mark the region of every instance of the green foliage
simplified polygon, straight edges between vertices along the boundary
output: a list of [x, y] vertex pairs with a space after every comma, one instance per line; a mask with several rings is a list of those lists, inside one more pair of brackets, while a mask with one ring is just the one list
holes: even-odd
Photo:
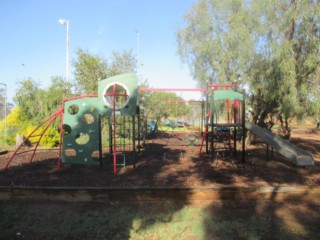
[[113, 51], [112, 54], [112, 62], [110, 67], [108, 71], [109, 75], [112, 76], [118, 75], [120, 74], [132, 72], [136, 72], [137, 65], [137, 61], [135, 57], [133, 56], [132, 51], [123, 51], [122, 53], [115, 51]]
[[[58, 145], [59, 143], [60, 137], [59, 133], [57, 129], [50, 126], [42, 137], [40, 141], [40, 145], [42, 146], [49, 147], [54, 147]], [[30, 135], [36, 128], [38, 126], [31, 125], [29, 125], [19, 131], [19, 133], [26, 137]], [[30, 139], [28, 139], [32, 142], [38, 142], [40, 138], [40, 136], [43, 132], [44, 130], [43, 128], [39, 128], [36, 132], [33, 133], [33, 135], [37, 135], [37, 137], [33, 137]]]
[[[7, 144], [11, 145], [15, 145], [16, 135], [20, 134], [26, 137], [38, 126], [34, 125], [33, 122], [26, 118], [25, 114], [23, 114], [22, 109], [16, 106], [7, 117], [7, 136], [6, 140]], [[53, 147], [59, 144], [60, 137], [57, 127], [50, 126], [47, 130], [45, 135], [42, 138], [40, 142], [40, 146]], [[1, 120], [0, 123], [0, 143], [3, 144], [4, 137], [2, 137], [4, 132], [5, 120]], [[43, 132], [43, 128], [37, 130], [34, 134], [35, 135], [41, 134]], [[30, 138], [31, 142], [35, 142], [39, 140], [39, 136], [31, 139]]]
[[[42, 103], [41, 94], [40, 84], [29, 77], [28, 79], [23, 80], [18, 83], [18, 88], [16, 92], [16, 96], [14, 97], [14, 101], [21, 109], [21, 110], [28, 120], [36, 117], [42, 111], [41, 107]], [[39, 104], [38, 100], [41, 100], [41, 103]]]
[[320, 11], [319, 1], [310, 1], [306, 0], [298, 1], [266, 1], [262, 0], [252, 1], [229, 0], [225, 1], [211, 0], [199, 0], [185, 16], [186, 25], [177, 31], [177, 38], [179, 45], [178, 52], [183, 60], [188, 62], [194, 76], [203, 87], [208, 79], [218, 83], [231, 82], [236, 79], [237, 74], [241, 74], [243, 84], [249, 87], [249, 97], [253, 110], [255, 121], [263, 125], [268, 117], [280, 114], [284, 116], [287, 129], [289, 118], [296, 116], [301, 118], [307, 114], [315, 116], [320, 116], [316, 110], [319, 105], [318, 95], [320, 83], [319, 73], [320, 59], [320, 33], [319, 29]]
[[[30, 135], [36, 128], [38, 126], [34, 125], [29, 125], [21, 129], [18, 133], [26, 137]], [[38, 142], [40, 138], [39, 134], [40, 135], [44, 129], [40, 128], [38, 130], [37, 128], [37, 132], [36, 130], [33, 135], [37, 135], [37, 137], [33, 137], [33, 138], [29, 140], [32, 142]]]
[[97, 94], [98, 86], [98, 81], [113, 76], [124, 73], [135, 72], [137, 65], [137, 61], [133, 55], [131, 51], [125, 51], [121, 52], [113, 51], [111, 64], [109, 66], [107, 59], [99, 55], [95, 55], [81, 49], [78, 49], [77, 54], [77, 59], [72, 62], [75, 68], [75, 72], [76, 92], [79, 94]]
[[63, 99], [71, 96], [71, 83], [65, 83], [64, 78], [56, 76], [51, 78], [52, 82], [48, 89], [41, 89], [39, 83], [30, 78], [20, 81], [18, 87], [14, 101], [19, 107], [21, 111], [21, 115], [31, 123], [37, 124], [56, 111], [61, 105]]
[[[71, 96], [71, 84], [65, 82], [63, 78], [59, 76], [55, 76], [51, 78], [52, 82], [48, 89], [41, 89], [39, 83], [30, 78], [23, 80], [19, 83], [18, 89], [14, 100], [19, 107], [13, 110], [11, 114], [8, 117], [8, 133], [7, 142], [10, 144], [14, 144], [16, 134], [21, 134], [27, 137], [43, 120], [51, 115], [61, 106], [63, 99]], [[40, 144], [43, 146], [47, 146], [51, 147], [57, 145], [59, 141], [58, 122], [56, 121], [48, 130], [46, 135], [42, 139]], [[35, 142], [39, 139], [31, 139], [32, 142]], [[38, 130], [39, 135], [43, 130]]]
[[108, 67], [107, 60], [99, 55], [95, 55], [91, 54], [87, 51], [81, 50], [83, 49], [78, 49], [77, 54], [77, 59], [72, 62], [75, 68], [74, 77], [75, 75], [76, 88], [76, 92], [80, 94], [96, 94], [97, 92], [98, 86], [97, 82], [104, 79], [108, 77]]
[[[26, 116], [22, 114], [22, 112], [21, 108], [17, 107], [13, 109], [7, 117], [7, 135], [6, 142], [10, 145], [15, 144], [15, 138], [18, 131], [24, 127], [25, 123], [27, 120]], [[4, 119], [0, 121], [0, 132], [1, 136], [0, 139], [0, 143], [3, 144], [4, 142], [4, 137], [3, 137], [5, 125], [5, 119]]]
[[47, 90], [46, 93], [48, 95], [47, 99], [48, 99], [48, 115], [52, 114], [52, 109], [57, 109], [59, 105], [60, 106], [61, 106], [63, 99], [67, 98], [72, 96], [71, 91], [72, 84], [70, 82], [66, 82], [64, 78], [60, 76], [55, 76], [51, 78], [51, 84]]
[[[263, 76], [271, 87], [264, 90], [264, 94], [273, 96], [271, 100], [273, 101], [273, 109], [269, 109], [268, 113], [284, 114], [286, 125], [288, 128], [288, 120], [295, 116], [301, 119], [308, 114], [315, 114], [311, 108], [315, 105], [319, 105], [319, 99], [311, 97], [315, 89], [319, 90], [319, 65], [320, 61], [319, 54], [319, 48], [320, 44], [319, 37], [319, 31], [314, 27], [319, 20], [319, 16], [320, 7], [314, 1], [280, 1], [274, 4], [270, 4], [264, 3], [263, 7], [265, 10], [260, 9], [261, 17], [267, 21], [262, 22], [264, 31], [262, 37], [265, 43], [265, 48], [260, 54], [263, 61], [269, 63], [264, 66], [264, 71], [257, 71], [254, 68], [260, 63], [255, 63], [251, 69], [256, 72], [255, 77], [258, 75]], [[254, 90], [255, 78], [250, 80]], [[266, 52], [266, 48], [268, 54], [261, 55]], [[266, 102], [270, 103], [266, 97]]]
[[245, 78], [245, 71], [249, 66], [249, 58], [253, 55], [255, 38], [251, 34], [256, 23], [254, 17], [250, 14], [250, 10], [243, 1], [238, 1], [230, 0], [226, 1], [212, 0], [200, 0], [185, 16], [186, 26], [177, 32], [177, 38], [179, 45], [178, 52], [183, 60], [188, 62], [195, 78], [197, 79], [201, 86], [205, 86], [207, 81], [213, 78], [216, 83], [232, 82], [237, 79], [237, 74], [242, 73]]
[[183, 100], [182, 98], [171, 92], [155, 92], [150, 95], [150, 96], [146, 97], [145, 103], [146, 113], [147, 117], [155, 120], [158, 121], [164, 118], [178, 118], [184, 116], [185, 116], [190, 113], [190, 107], [185, 103], [178, 103], [173, 101], [178, 101]]
[[60, 135], [58, 130], [57, 129], [57, 128], [50, 126], [47, 130], [45, 134], [41, 140], [40, 143], [42, 146], [51, 147], [55, 147], [59, 145], [60, 139]]

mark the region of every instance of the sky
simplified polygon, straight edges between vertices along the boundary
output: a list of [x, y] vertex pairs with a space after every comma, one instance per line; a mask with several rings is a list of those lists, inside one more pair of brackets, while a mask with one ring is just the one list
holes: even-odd
[[[7, 84], [7, 92], [8, 102], [12, 102], [19, 81], [29, 77], [39, 83], [41, 88], [46, 88], [50, 85], [52, 76], [66, 76], [66, 26], [59, 24], [58, 19], [66, 19], [70, 21], [70, 30], [69, 34], [70, 42], [69, 54], [70, 64], [70, 78], [73, 79], [73, 71], [72, 62], [76, 56], [76, 51], [80, 48], [107, 58], [110, 63], [111, 51], [117, 51], [132, 50], [132, 53], [139, 57], [139, 75], [148, 80], [150, 87], [169, 88], [194, 88], [198, 85], [191, 75], [187, 64], [182, 62], [177, 53], [176, 31], [185, 25], [183, 16], [197, 0], [50, 0], [0, 0], [1, 18], [0, 30], [1, 34], [0, 43], [1, 56], [0, 61], [0, 83]], [[186, 99], [192, 98], [199, 99], [201, 94], [193, 92], [177, 92], [178, 95]]]

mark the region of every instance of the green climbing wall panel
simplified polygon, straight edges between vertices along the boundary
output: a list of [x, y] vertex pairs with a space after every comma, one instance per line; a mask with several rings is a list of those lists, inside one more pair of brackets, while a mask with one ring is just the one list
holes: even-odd
[[96, 107], [98, 102], [96, 98], [83, 98], [65, 102], [65, 109], [63, 123], [64, 134], [63, 136], [62, 159], [62, 163], [85, 164], [91, 165], [95, 165], [99, 164], [99, 134], [100, 128], [99, 117], [100, 117], [98, 109]]
[[[62, 160], [61, 158], [62, 163], [93, 165], [99, 165], [100, 134], [100, 118], [106, 116], [110, 116], [114, 113], [120, 116], [131, 116], [137, 113], [137, 94], [138, 80], [136, 74], [123, 74], [99, 81], [98, 86], [98, 97], [81, 97], [71, 100], [66, 101], [64, 106], [63, 127]], [[113, 109], [113, 104], [115, 100], [116, 105], [115, 112]]]

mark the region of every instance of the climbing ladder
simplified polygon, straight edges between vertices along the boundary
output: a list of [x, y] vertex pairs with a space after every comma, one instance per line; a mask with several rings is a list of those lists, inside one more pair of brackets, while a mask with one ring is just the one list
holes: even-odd
[[[112, 93], [110, 94], [105, 94], [104, 96], [113, 98], [112, 99], [112, 118], [110, 122], [111, 129], [110, 139], [110, 143], [112, 143], [110, 155], [111, 154], [113, 158], [113, 173], [116, 174], [117, 172], [117, 166], [121, 166], [125, 167], [126, 165], [126, 161], [124, 149], [121, 149], [124, 151], [118, 151], [119, 144], [117, 144], [117, 136], [116, 125], [117, 127], [116, 120], [116, 112], [117, 108], [116, 104], [117, 98], [122, 97], [126, 97], [124, 98], [130, 97], [125, 93], [126, 94], [118, 93], [116, 92], [117, 88], [117, 84], [115, 82], [112, 88]], [[123, 161], [120, 165], [117, 160], [117, 156], [121, 156], [123, 157]], [[112, 124], [113, 126], [113, 134], [112, 131]]]
[[[20, 144], [9, 159], [7, 163], [3, 169], [4, 171], [7, 170], [10, 164], [14, 158], [18, 155], [29, 152], [32, 152], [31, 157], [28, 163], [32, 163], [34, 157], [37, 149], [42, 138], [51, 124], [55, 121], [58, 116], [62, 115], [63, 111], [63, 108], [60, 108], [60, 109], [46, 119], [31, 132]], [[23, 146], [28, 142], [32, 143], [31, 144], [31, 145], [35, 145], [33, 149], [28, 149], [26, 150], [22, 149], [22, 145]], [[43, 126], [44, 126], [40, 133], [36, 132]], [[36, 139], [38, 140], [33, 140]]]

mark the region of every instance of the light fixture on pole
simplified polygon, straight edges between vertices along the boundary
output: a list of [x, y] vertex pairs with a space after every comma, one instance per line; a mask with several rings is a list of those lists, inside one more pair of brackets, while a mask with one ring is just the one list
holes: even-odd
[[61, 25], [66, 25], [66, 78], [68, 84], [69, 82], [69, 25], [70, 21], [65, 19], [60, 19], [58, 20]]
[[5, 99], [4, 105], [5, 121], [4, 137], [5, 144], [7, 144], [7, 140], [6, 142], [7, 136], [7, 85], [3, 83], [0, 83], [1, 86], [2, 84], [5, 88], [5, 92], [4, 101]]

